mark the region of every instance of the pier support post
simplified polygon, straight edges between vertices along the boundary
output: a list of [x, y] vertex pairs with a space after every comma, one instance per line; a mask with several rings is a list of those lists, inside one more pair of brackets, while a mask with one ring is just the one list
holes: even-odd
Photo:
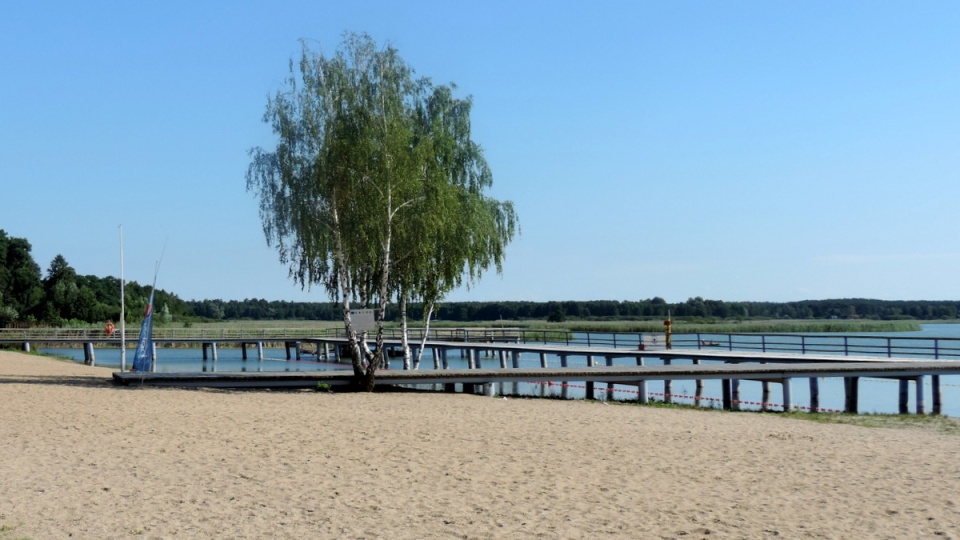
[[502, 369], [506, 369], [507, 367], [506, 356], [506, 351], [502, 350], [499, 350], [498, 353], [500, 364], [500, 368]]
[[257, 342], [258, 360], [263, 362], [264, 358], [264, 350], [263, 343], [264, 342]]
[[547, 368], [548, 366], [547, 354], [543, 352], [541, 352], [539, 356], [540, 356], [540, 364], [541, 368]]
[[[649, 404], [649, 398], [647, 390], [647, 380], [641, 380], [637, 382], [638, 388], [638, 402], [642, 404]], [[644, 361], [643, 357], [637, 356], [636, 359], [636, 363], [638, 367], [642, 367], [644, 365]]]
[[92, 342], [88, 342], [83, 344], [84, 356], [84, 365], [95, 366], [95, 356], [93, 344]]
[[[613, 399], [614, 395], [614, 383], [608, 381], [607, 386], [607, 395], [606, 397], [608, 401]], [[608, 368], [613, 366], [613, 358], [609, 355], [605, 355], [605, 364]]]
[[898, 411], [901, 415], [908, 413], [909, 389], [909, 379], [899, 379], [899, 388]]
[[739, 379], [731, 380], [731, 406], [732, 410], [740, 410], [740, 385], [741, 381]]
[[[595, 399], [595, 381], [586, 381], [586, 399], [593, 400]], [[594, 357], [591, 355], [587, 355], [587, 367], [594, 367]]]
[[793, 408], [792, 403], [792, 379], [788, 378], [782, 379], [783, 406], [783, 410], [787, 413], [792, 412]]
[[286, 360], [292, 360], [291, 349], [293, 350], [293, 357], [297, 361], [301, 361], [301, 350], [299, 341], [286, 341], [285, 346]]
[[728, 379], [721, 379], [722, 395], [722, 408], [725, 410], [731, 410], [732, 406], [731, 385], [731, 381]]
[[940, 375], [931, 375], [932, 391], [932, 407], [931, 414], [936, 415], [940, 415], [942, 412], [942, 396], [940, 382]]
[[858, 412], [858, 401], [859, 379], [858, 377], [844, 377], [845, 395], [845, 406], [844, 410], [846, 413], [857, 414]]
[[[765, 412], [768, 411], [768, 406], [770, 398], [770, 388], [769, 381], [763, 380], [761, 383], [761, 411]], [[760, 362], [761, 365], [766, 364], [766, 362]]]
[[[664, 403], [672, 403], [672, 381], [668, 379], [664, 381]], [[671, 365], [671, 359], [665, 358], [662, 365], [667, 366]]]
[[211, 349], [213, 361], [215, 362], [218, 360], [218, 356], [217, 343], [212, 341], [211, 345]]
[[916, 414], [920, 415], [925, 414], [924, 376], [917, 376], [915, 380], [916, 392], [915, 390], [916, 396], [915, 395], [916, 404]]
[[244, 361], [248, 360], [247, 355], [247, 345], [249, 345], [245, 342], [241, 342], [240, 344], [241, 352], [241, 359]]
[[151, 353], [151, 365], [150, 372], [157, 372], [157, 346], [156, 342], [152, 342]]
[[474, 351], [473, 349], [464, 349], [463, 351], [465, 352], [468, 360], [468, 369], [475, 369], [479, 368], [479, 363], [476, 361]]
[[449, 369], [448, 354], [448, 350], [447, 348], [443, 348], [439, 350], [441, 355], [442, 366], [444, 370]]
[[809, 412], [814, 413], [819, 412], [820, 403], [819, 394], [819, 379], [815, 377], [811, 377], [809, 380], [810, 392], [810, 397]]
[[[699, 407], [701, 404], [704, 389], [703, 380], [697, 379], [695, 382], [695, 388], [694, 405]], [[701, 362], [699, 358], [696, 358], [692, 360], [692, 365], [700, 365]]]
[[31, 352], [31, 347], [30, 342], [24, 342], [23, 345], [23, 351], [28, 353]]
[[522, 354], [518, 351], [512, 351], [511, 354], [511, 359], [512, 367], [517, 370], [520, 366], [520, 354]]

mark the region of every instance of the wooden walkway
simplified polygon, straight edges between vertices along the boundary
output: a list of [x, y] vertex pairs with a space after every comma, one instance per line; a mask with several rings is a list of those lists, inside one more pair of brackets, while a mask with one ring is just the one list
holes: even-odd
[[[764, 383], [764, 403], [769, 394], [768, 383], [782, 384], [785, 410], [793, 409], [791, 386], [794, 379], [808, 379], [810, 386], [810, 411], [819, 408], [819, 379], [831, 377], [844, 379], [845, 411], [856, 413], [858, 406], [858, 383], [861, 376], [900, 380], [900, 412], [907, 412], [908, 383], [915, 383], [916, 412], [925, 411], [924, 378], [930, 376], [933, 388], [932, 413], [939, 414], [942, 408], [940, 375], [960, 375], [960, 361], [944, 361], [923, 359], [862, 357], [810, 354], [748, 352], [695, 349], [680, 349], [655, 351], [574, 346], [494, 343], [434, 342], [427, 344], [443, 362], [443, 368], [411, 371], [380, 370], [376, 379], [377, 385], [443, 385], [447, 391], [454, 391], [458, 383], [467, 391], [483, 388], [484, 393], [493, 395], [495, 384], [507, 382], [537, 383], [579, 381], [586, 382], [587, 398], [595, 398], [595, 383], [629, 385], [638, 388], [639, 401], [647, 403], [646, 381], [665, 381], [665, 394], [670, 395], [670, 382], [695, 379], [699, 398], [704, 380], [722, 380], [723, 408], [734, 409], [739, 399], [739, 382], [745, 379]], [[131, 373], [114, 373], [115, 383], [125, 385], [238, 388], [315, 388], [319, 385], [342, 386], [352, 384], [352, 370], [297, 372]], [[466, 352], [470, 369], [445, 369], [447, 352], [456, 349]], [[317, 347], [318, 357], [328, 354], [328, 348], [345, 345], [346, 339], [323, 338], [302, 340]], [[519, 368], [520, 354], [537, 354], [540, 360], [540, 368]], [[490, 359], [481, 360], [481, 352], [497, 352], [499, 368], [483, 367]], [[614, 366], [613, 358], [634, 358], [636, 366]], [[586, 358], [586, 366], [570, 367], [567, 359], [578, 356]], [[648, 358], [660, 358], [665, 365], [649, 366], [643, 365]], [[560, 366], [548, 366], [548, 355], [559, 356]], [[388, 340], [385, 345], [396, 346], [398, 341]], [[680, 360], [689, 360], [689, 364], [671, 364]], [[724, 362], [706, 364], [700, 361]]]

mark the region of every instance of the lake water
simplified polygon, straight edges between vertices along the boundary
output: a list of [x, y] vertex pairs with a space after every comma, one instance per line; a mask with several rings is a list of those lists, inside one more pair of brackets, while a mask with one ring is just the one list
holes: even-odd
[[[336, 369], [350, 369], [349, 364], [316, 361], [315, 357], [300, 361], [287, 361], [284, 348], [264, 348], [264, 361], [256, 360], [256, 350], [248, 350], [249, 360], [243, 361], [240, 349], [220, 346], [218, 350], [218, 361], [203, 361], [200, 348], [157, 348], [157, 372], [197, 372], [320, 371]], [[860, 381], [859, 408], [861, 412], [898, 413], [899, 381], [863, 377]], [[576, 399], [585, 397], [585, 383], [569, 382], [565, 384], [506, 383], [498, 390], [505, 395], [524, 395]], [[873, 339], [882, 336], [901, 338], [960, 338], [960, 324], [927, 324], [920, 331], [883, 334], [871, 333], [855, 334]], [[820, 379], [820, 410], [837, 411], [844, 409], [843, 379]], [[960, 376], [942, 376], [943, 415], [960, 417]], [[740, 396], [743, 409], [759, 409], [762, 392], [761, 382], [740, 381]], [[617, 385], [612, 393], [606, 392], [605, 385], [597, 383], [595, 395], [599, 399], [634, 400], [637, 396], [635, 387]], [[695, 388], [694, 381], [674, 381], [671, 391], [674, 402], [692, 404]], [[795, 379], [791, 387], [794, 405], [801, 409], [809, 404], [809, 379]], [[119, 350], [115, 348], [99, 348], [95, 351], [97, 366], [120, 368]], [[719, 407], [721, 395], [720, 381], [704, 381], [703, 406]], [[83, 349], [40, 349], [42, 353], [66, 357], [83, 362]], [[663, 400], [664, 382], [650, 381], [646, 387], [652, 400]], [[467, 368], [467, 359], [450, 350], [448, 360], [451, 368]], [[770, 404], [782, 404], [782, 385], [770, 383]], [[520, 367], [539, 367], [539, 354], [520, 355]], [[498, 356], [482, 357], [478, 358], [483, 367], [496, 367], [501, 364]], [[925, 391], [927, 413], [932, 405], [932, 387], [927, 376]], [[586, 366], [586, 357], [569, 357], [568, 366]], [[420, 369], [433, 369], [433, 360], [428, 350]], [[910, 411], [915, 413], [915, 385], [910, 383]], [[615, 365], [636, 365], [631, 358], [616, 358]], [[402, 369], [401, 360], [391, 358], [390, 369]], [[551, 366], [559, 366], [559, 357], [547, 356]], [[133, 362], [133, 351], [129, 349], [127, 357], [128, 366]], [[657, 360], [648, 360], [647, 365], [659, 365]], [[721, 340], [722, 336], [704, 338]]]

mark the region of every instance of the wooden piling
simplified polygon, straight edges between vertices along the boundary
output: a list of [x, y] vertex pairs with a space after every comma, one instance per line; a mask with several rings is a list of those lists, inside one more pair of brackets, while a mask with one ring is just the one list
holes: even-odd
[[730, 381], [731, 393], [731, 410], [740, 410], [740, 403], [741, 399], [740, 392], [740, 385], [741, 381], [738, 379], [734, 379]]
[[820, 405], [819, 386], [819, 379], [815, 377], [811, 377], [809, 380], [810, 392], [810, 399], [809, 412], [814, 413], [819, 412]]
[[783, 406], [785, 412], [790, 412], [793, 410], [792, 399], [792, 379], [786, 378], [782, 380]]
[[925, 407], [924, 384], [923, 376], [918, 376], [915, 380], [915, 384], [916, 414], [925, 414]]
[[88, 342], [83, 344], [84, 356], [84, 365], [95, 366], [95, 358], [94, 347], [92, 342]]
[[844, 377], [845, 397], [845, 405], [844, 409], [845, 413], [858, 414], [858, 401], [859, 377]]
[[[586, 381], [586, 399], [593, 400], [595, 399], [595, 383], [592, 381]], [[591, 355], [587, 355], [587, 367], [594, 367], [594, 357]]]
[[942, 394], [939, 375], [931, 375], [932, 393], [932, 407], [931, 414], [938, 415], [942, 414]]
[[898, 410], [899, 414], [908, 414], [909, 388], [909, 379], [899, 379], [899, 389]]
[[[664, 403], [672, 403], [672, 381], [668, 380], [664, 380]], [[662, 365], [667, 366], [671, 365], [671, 359], [665, 358]]]
[[[606, 395], [607, 400], [612, 400], [614, 396], [614, 383], [608, 381], [607, 386], [607, 397]], [[613, 357], [609, 355], [605, 355], [605, 365], [608, 367], [613, 367], [614, 363]]]
[[[704, 385], [702, 379], [695, 379], [695, 391], [694, 402], [695, 406], [700, 406], [701, 404], [704, 391]], [[692, 360], [693, 365], [700, 365], [701, 362], [699, 358], [696, 358]]]
[[[649, 404], [649, 398], [647, 390], [647, 380], [638, 381], [638, 402], [642, 404]], [[643, 357], [636, 357], [636, 364], [639, 368], [644, 366], [644, 361]]]

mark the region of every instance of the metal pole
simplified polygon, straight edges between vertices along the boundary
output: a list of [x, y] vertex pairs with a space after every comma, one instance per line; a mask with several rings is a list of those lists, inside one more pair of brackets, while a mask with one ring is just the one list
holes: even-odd
[[124, 289], [123, 244], [122, 225], [120, 225], [120, 274], [121, 288], [120, 293], [121, 297], [120, 320], [120, 352], [121, 372], [126, 372], [126, 356], [125, 333], [125, 293]]

